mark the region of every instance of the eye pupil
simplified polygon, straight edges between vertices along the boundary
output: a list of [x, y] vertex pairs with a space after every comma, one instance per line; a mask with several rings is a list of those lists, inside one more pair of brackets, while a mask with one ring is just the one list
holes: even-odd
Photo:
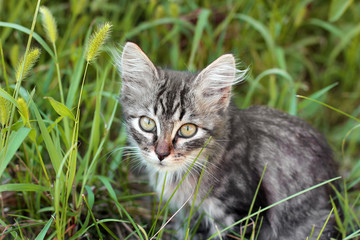
[[178, 134], [180, 137], [187, 138], [193, 137], [196, 133], [197, 132], [197, 128], [196, 125], [192, 124], [186, 124], [181, 127], [180, 128], [178, 132]]
[[145, 116], [144, 116], [139, 119], [139, 125], [142, 130], [146, 132], [153, 132], [155, 130], [156, 126], [155, 121], [150, 118], [149, 118]]

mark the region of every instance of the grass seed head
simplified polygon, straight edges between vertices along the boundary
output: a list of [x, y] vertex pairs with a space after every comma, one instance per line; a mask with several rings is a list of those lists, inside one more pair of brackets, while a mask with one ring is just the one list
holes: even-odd
[[42, 16], [42, 24], [45, 30], [47, 37], [51, 43], [55, 43], [56, 40], [58, 35], [56, 21], [53, 16], [49, 9], [46, 7], [42, 6], [40, 9]]
[[90, 62], [94, 60], [98, 54], [99, 53], [99, 49], [105, 42], [109, 36], [110, 31], [112, 26], [110, 23], [106, 23], [102, 25], [98, 28], [98, 29], [91, 37], [89, 40], [88, 45], [86, 58], [87, 62]]
[[8, 123], [10, 117], [10, 113], [11, 109], [10, 102], [6, 99], [0, 96], [0, 123], [3, 127], [4, 126]]
[[[21, 77], [23, 80], [29, 73], [33, 66], [35, 64], [39, 57], [41, 52], [39, 48], [33, 48], [32, 50], [31, 48], [25, 58], [23, 55], [16, 69], [16, 81], [19, 81]], [[23, 64], [24, 64], [24, 68], [22, 69]], [[25, 65], [24, 63], [25, 60]], [[22, 72], [22, 76], [21, 74]]]
[[18, 100], [17, 98], [17, 104], [18, 102], [19, 109], [18, 109], [21, 116], [25, 125], [26, 124], [29, 122], [29, 111], [28, 106], [26, 102], [23, 98], [19, 98]]

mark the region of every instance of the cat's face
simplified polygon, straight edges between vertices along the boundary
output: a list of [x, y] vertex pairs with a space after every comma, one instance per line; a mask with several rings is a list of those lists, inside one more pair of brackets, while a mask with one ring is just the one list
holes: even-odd
[[[198, 74], [158, 69], [135, 43], [127, 43], [117, 61], [122, 79], [121, 101], [130, 141], [136, 146], [145, 164], [157, 170], [173, 172], [186, 171], [210, 137], [221, 136], [221, 132], [224, 127], [224, 121], [231, 94], [231, 86], [235, 81], [239, 80], [233, 56], [229, 54], [223, 55]], [[217, 143], [213, 139], [198, 160], [204, 160], [206, 155], [211, 153], [211, 146]]]

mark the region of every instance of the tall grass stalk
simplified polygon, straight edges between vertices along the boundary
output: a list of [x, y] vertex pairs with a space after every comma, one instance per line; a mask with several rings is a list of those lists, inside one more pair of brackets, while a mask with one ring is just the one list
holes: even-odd
[[[27, 43], [26, 50], [23, 59], [23, 61], [21, 61], [21, 65], [17, 72], [17, 76], [14, 94], [14, 99], [17, 100], [19, 95], [20, 88], [22, 81], [27, 61], [27, 56], [30, 49], [32, 37], [34, 30], [41, 0], [38, 0], [33, 19], [32, 23], [31, 30]], [[12, 127], [16, 110], [16, 106], [14, 105], [13, 104], [10, 114], [9, 122], [8, 127], [8, 131], [4, 134], [6, 134], [5, 140], [4, 149], [3, 148], [4, 153], [2, 156], [6, 157], [10, 138], [12, 130]], [[4, 163], [5, 159], [0, 159], [0, 166]], [[32, 60], [29, 65], [33, 64], [36, 59], [32, 59]], [[1, 178], [1, 173], [0, 176]]]
[[[260, 191], [261, 184], [267, 168], [267, 163], [264, 168], [260, 179], [256, 190], [254, 195], [253, 198], [252, 202], [250, 206], [248, 215], [251, 215], [256, 199], [258, 195], [259, 189]], [[244, 240], [246, 231], [249, 221], [250, 218], [246, 219], [245, 222], [242, 236], [241, 237], [242, 240], [243, 238]], [[257, 215], [257, 219], [258, 217], [260, 215]], [[255, 227], [254, 228], [255, 230]]]
[[[185, 237], [186, 240], [188, 239], [190, 230], [190, 224], [192, 215], [193, 215], [196, 202], [196, 200], [199, 190], [202, 179], [204, 175], [205, 170], [208, 160], [208, 158], [207, 158], [203, 166], [199, 177], [195, 191], [192, 195], [194, 195], [190, 210], [188, 218], [186, 230], [187, 230]], [[205, 199], [206, 198], [202, 199], [205, 200]], [[201, 205], [197, 206], [200, 207], [200, 206]], [[201, 202], [202, 204], [202, 201]]]
[[7, 92], [10, 92], [10, 88], [9, 86], [8, 79], [6, 71], [5, 60], [4, 61], [3, 47], [1, 39], [0, 42], [0, 50], [1, 58], [2, 66], [4, 77], [5, 82], [6, 86]]
[[[41, 6], [40, 10], [42, 14], [42, 24], [46, 32], [46, 35], [49, 41], [51, 42], [54, 53], [54, 60], [56, 68], [57, 78], [59, 87], [61, 103], [65, 104], [61, 75], [58, 56], [57, 50], [56, 41], [58, 37], [58, 34], [56, 21], [51, 12], [47, 7]], [[68, 145], [65, 147], [69, 147], [70, 137], [70, 129], [69, 122], [67, 118], [64, 118], [64, 123], [65, 137], [67, 141], [65, 143]]]

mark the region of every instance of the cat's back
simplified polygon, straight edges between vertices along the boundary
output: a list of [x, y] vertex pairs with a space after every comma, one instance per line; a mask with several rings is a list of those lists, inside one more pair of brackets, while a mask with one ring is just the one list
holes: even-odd
[[[303, 174], [305, 173], [313, 176], [317, 175], [323, 180], [328, 179], [335, 175], [335, 168], [332, 151], [325, 137], [318, 131], [305, 121], [295, 116], [290, 115], [281, 111], [263, 106], [254, 106], [241, 110], [231, 109], [231, 125], [230, 129], [232, 142], [245, 141], [248, 146], [247, 149], [251, 154], [249, 154], [249, 161], [261, 166], [266, 163], [269, 163], [285, 172], [294, 172], [295, 168]], [[320, 167], [323, 171], [317, 171]]]
[[328, 147], [325, 137], [308, 123], [300, 118], [275, 109], [264, 106], [253, 106], [246, 109], [238, 110], [234, 110], [237, 112], [232, 114], [233, 116], [232, 121], [237, 122], [239, 125], [242, 121], [242, 125], [249, 130], [263, 137], [275, 138], [284, 139], [282, 140], [289, 139], [287, 140], [302, 138], [313, 138], [317, 140], [319, 144], [323, 147]]

